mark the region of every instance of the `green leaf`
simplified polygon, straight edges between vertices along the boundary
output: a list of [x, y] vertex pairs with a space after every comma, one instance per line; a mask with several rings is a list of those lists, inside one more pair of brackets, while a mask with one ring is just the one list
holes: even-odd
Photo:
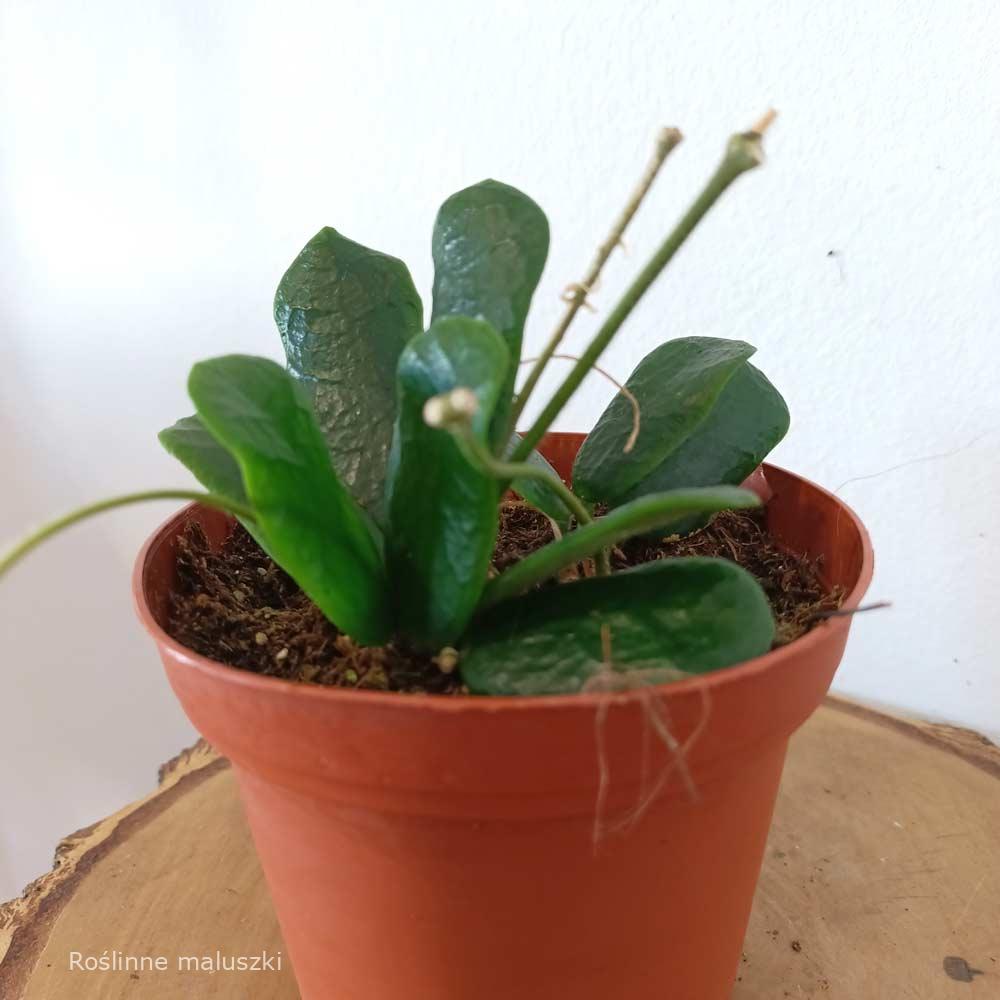
[[484, 443], [497, 406], [508, 360], [507, 348], [498, 333], [484, 321], [456, 316], [435, 320], [426, 334], [414, 338], [401, 355], [399, 367], [399, 410], [389, 465], [387, 500], [389, 527], [387, 542], [390, 579], [396, 591], [398, 623], [401, 632], [420, 645], [436, 648], [457, 639], [471, 615], [484, 585], [496, 537], [499, 488], [496, 480], [470, 465], [449, 432], [426, 426], [422, 410], [427, 399], [461, 386], [474, 391], [480, 408], [473, 421], [473, 431]]
[[720, 483], [738, 485], [746, 479], [786, 434], [790, 423], [789, 411], [782, 397], [766, 377], [749, 363], [744, 363], [736, 372], [724, 388], [711, 412], [683, 443], [646, 477], [627, 492], [622, 500], [629, 500], [648, 493], [657, 493], [675, 488], [707, 486]]
[[524, 325], [531, 299], [545, 265], [549, 242], [549, 225], [543, 212], [533, 200], [517, 189], [493, 180], [486, 180], [451, 195], [440, 208], [434, 227], [432, 249], [435, 268], [432, 319], [454, 314], [486, 320], [499, 332], [508, 347], [509, 363], [502, 386], [501, 399], [494, 419], [492, 437], [494, 446], [505, 440], [509, 410], [520, 356]]
[[[510, 487], [528, 503], [554, 521], [562, 532], [569, 531], [573, 516], [557, 493], [539, 480], [530, 478], [514, 479]], [[557, 472], [538, 450], [533, 450], [525, 460], [556, 479], [560, 478]], [[507, 450], [508, 455], [522, 438], [515, 432], [511, 437]]]
[[327, 226], [309, 241], [283, 276], [274, 299], [274, 316], [284, 345], [289, 369], [308, 388], [320, 428], [326, 439], [336, 471], [353, 495], [377, 519], [382, 519], [385, 472], [395, 416], [395, 377], [399, 356], [406, 343], [422, 329], [422, 305], [405, 263], [351, 241]]
[[165, 450], [180, 461], [209, 491], [241, 503], [247, 503], [247, 498], [239, 466], [235, 459], [208, 431], [198, 417], [194, 415], [179, 420], [159, 433], [158, 438]]
[[[235, 503], [249, 505], [239, 465], [233, 457], [209, 432], [196, 414], [179, 420], [159, 433], [158, 438], [165, 450], [180, 461], [198, 480], [209, 491]], [[239, 518], [240, 523], [269, 555], [266, 539], [256, 523], [246, 518]]]
[[337, 627], [362, 643], [374, 644], [386, 641], [390, 631], [389, 601], [384, 569], [371, 526], [362, 510], [334, 473], [329, 453], [306, 396], [292, 375], [268, 359], [233, 354], [194, 365], [187, 385], [199, 417], [210, 433], [234, 456], [268, 551]]
[[736, 664], [769, 651], [775, 626], [767, 599], [757, 581], [738, 565], [721, 559], [689, 558], [662, 560], [607, 577], [597, 577], [538, 590], [495, 606], [470, 630], [460, 651], [460, 668], [465, 682], [474, 693], [496, 695], [540, 695], [579, 692], [603, 667], [601, 628], [606, 624], [610, 630], [613, 666], [618, 671], [637, 671], [636, 682], [661, 682], [679, 672], [698, 674]]
[[633, 428], [633, 412], [629, 401], [620, 393], [604, 412], [578, 452], [573, 471], [574, 490], [586, 500], [617, 504], [639, 482], [648, 476], [693, 433], [709, 415], [726, 385], [755, 349], [745, 342], [701, 337], [687, 337], [670, 341], [655, 349], [640, 362], [626, 384], [638, 402], [641, 414], [641, 429], [632, 452], [626, 454], [624, 449]]
[[524, 592], [556, 574], [559, 570], [628, 538], [655, 529], [665, 529], [696, 514], [705, 515], [724, 510], [760, 507], [760, 498], [750, 491], [727, 486], [698, 489], [677, 490], [642, 497], [566, 534], [561, 539], [551, 543], [525, 557], [488, 584], [484, 591], [481, 606], [486, 607]]

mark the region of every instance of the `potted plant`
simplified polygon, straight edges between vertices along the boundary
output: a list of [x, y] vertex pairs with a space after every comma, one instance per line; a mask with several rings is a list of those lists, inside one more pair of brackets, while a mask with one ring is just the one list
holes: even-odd
[[[0, 573], [53, 532], [103, 509], [160, 496], [195, 500], [154, 534], [137, 561], [134, 586], [139, 615], [158, 646], [171, 683], [196, 728], [230, 759], [304, 997], [370, 1000], [543, 998], [724, 1000], [734, 978], [789, 736], [820, 703], [842, 655], [850, 620], [870, 580], [873, 559], [863, 526], [837, 498], [790, 473], [759, 465], [788, 428], [788, 409], [742, 342], [690, 336], [668, 341], [646, 356], [587, 437], [547, 431], [636, 305], [717, 198], [738, 176], [759, 164], [768, 117], [733, 139], [711, 181], [624, 294], [533, 424], [515, 435], [525, 404], [680, 133], [664, 130], [655, 156], [584, 280], [566, 291], [567, 313], [516, 393], [523, 324], [548, 251], [548, 223], [536, 204], [516, 189], [488, 180], [447, 199], [435, 224], [433, 306], [429, 326], [405, 265], [324, 228], [308, 243], [280, 282], [274, 304], [288, 367], [256, 357], [228, 356], [195, 364], [188, 385], [197, 412], [161, 433], [161, 441], [209, 490], [140, 492], [89, 506], [42, 528], [0, 561]], [[758, 579], [732, 559], [696, 556], [629, 561], [620, 547], [704, 537], [706, 522], [721, 512], [758, 508], [763, 502], [769, 535], [786, 550], [817, 561], [842, 610], [792, 642], [775, 647], [775, 614]], [[256, 573], [324, 618], [341, 664], [404, 663], [449, 681], [450, 695], [350, 689], [360, 671], [344, 668], [340, 687], [316, 682], [315, 663], [278, 677], [289, 646], [274, 649], [272, 629], [248, 630], [244, 606]], [[200, 531], [210, 559], [244, 533], [253, 539], [251, 556], [228, 582], [217, 656], [177, 641], [179, 563]], [[543, 515], [548, 537], [498, 571], [494, 563], [499, 517], [511, 490]], [[275, 669], [255, 672], [230, 666], [239, 643], [254, 645]]]

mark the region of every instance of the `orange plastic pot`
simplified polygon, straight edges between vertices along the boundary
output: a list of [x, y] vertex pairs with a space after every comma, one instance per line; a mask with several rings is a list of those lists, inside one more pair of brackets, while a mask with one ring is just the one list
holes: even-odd
[[[732, 989], [789, 737], [819, 705], [842, 658], [851, 618], [832, 618], [789, 646], [730, 669], [639, 692], [535, 698], [431, 697], [334, 689], [258, 676], [201, 658], [173, 641], [162, 628], [175, 573], [176, 538], [192, 518], [220, 542], [231, 524], [218, 513], [192, 506], [171, 519], [151, 538], [138, 559], [134, 589], [140, 617], [159, 647], [171, 684], [193, 724], [231, 762], [304, 999], [321, 1000], [725, 1000]], [[866, 531], [839, 499], [789, 472], [767, 467], [769, 530], [791, 549], [821, 559], [827, 583], [846, 588], [845, 608], [856, 607], [870, 581], [873, 559]], [[629, 817], [650, 783], [668, 775], [659, 797], [629, 829], [594, 837], [599, 785], [599, 751], [609, 778], [600, 814], [606, 828]], [[687, 744], [687, 778], [649, 727], [650, 706], [658, 708], [679, 745]], [[543, 449], [564, 475], [582, 438], [578, 435], [551, 435]]]

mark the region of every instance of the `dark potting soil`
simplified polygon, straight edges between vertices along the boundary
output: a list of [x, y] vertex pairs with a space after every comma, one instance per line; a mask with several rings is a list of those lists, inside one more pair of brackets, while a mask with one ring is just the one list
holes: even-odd
[[[454, 664], [392, 644], [382, 647], [360, 647], [330, 624], [296, 584], [265, 555], [244, 529], [238, 526], [217, 553], [212, 551], [200, 526], [191, 522], [179, 540], [178, 573], [167, 631], [179, 642], [198, 653], [227, 664], [261, 674], [312, 683], [369, 689], [445, 694], [461, 691], [460, 675], [447, 669]], [[611, 552], [615, 570], [673, 556], [718, 556], [738, 563], [760, 580], [777, 620], [776, 646], [785, 644], [800, 636], [840, 604], [840, 592], [828, 592], [820, 582], [815, 564], [781, 549], [768, 534], [760, 513], [727, 512], [717, 515], [707, 527], [686, 536], [661, 540], [633, 539]], [[554, 538], [549, 519], [517, 500], [502, 504], [500, 528], [492, 566], [499, 572]], [[593, 574], [593, 563], [588, 561], [561, 573], [561, 582]]]

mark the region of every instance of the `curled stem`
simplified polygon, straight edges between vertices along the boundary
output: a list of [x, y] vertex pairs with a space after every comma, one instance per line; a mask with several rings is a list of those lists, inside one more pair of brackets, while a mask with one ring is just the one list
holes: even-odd
[[[760, 131], [752, 131], [731, 136], [721, 163], [701, 193], [636, 278], [610, 314], [567, 377], [511, 455], [513, 461], [522, 460], [537, 445], [613, 338], [628, 316], [712, 206], [737, 177], [763, 162]], [[764, 129], [769, 125], [773, 114], [769, 112], [755, 127]]]
[[631, 194], [625, 207], [615, 222], [606, 240], [601, 245], [582, 281], [569, 287], [564, 297], [567, 303], [567, 308], [530, 372], [512, 405], [509, 430], [513, 432], [529, 398], [549, 361], [554, 355], [577, 313], [586, 303], [587, 295], [595, 286], [605, 264], [616, 247], [621, 245], [623, 235], [669, 155], [684, 138], [677, 128], [663, 128], [658, 134], [655, 150], [637, 186]]
[[[472, 410], [469, 404], [470, 392], [461, 388], [429, 400], [424, 409], [425, 419], [429, 424], [449, 431], [468, 462], [502, 484], [518, 479], [530, 479], [542, 482], [555, 493], [577, 520], [578, 525], [590, 525], [593, 519], [585, 504], [559, 478], [528, 462], [509, 462], [496, 457], [476, 435], [471, 426]], [[600, 575], [610, 574], [610, 557], [605, 550], [597, 555], [596, 568]]]
[[[627, 454], [633, 450], [641, 428], [641, 409], [637, 398], [628, 388], [603, 367], [596, 364], [591, 369], [613, 384], [620, 394], [624, 396], [631, 406], [633, 415], [633, 422], [632, 429], [622, 450]], [[579, 361], [579, 356], [565, 353], [555, 353], [551, 356], [553, 360]], [[535, 359], [524, 359], [521, 364], [532, 363]]]
[[0, 578], [33, 549], [60, 531], [92, 516], [114, 508], [152, 500], [180, 500], [197, 501], [205, 506], [225, 511], [245, 520], [254, 521], [254, 511], [249, 507], [216, 494], [185, 490], [155, 490], [121, 495], [81, 507], [59, 518], [47, 523], [26, 537], [0, 558]]
[[590, 524], [593, 519], [585, 504], [558, 477], [552, 476], [539, 467], [526, 462], [507, 462], [495, 457], [470, 429], [456, 428], [451, 429], [459, 446], [468, 461], [503, 483], [520, 478], [532, 479], [542, 482], [555, 492], [574, 516], [579, 524]]

